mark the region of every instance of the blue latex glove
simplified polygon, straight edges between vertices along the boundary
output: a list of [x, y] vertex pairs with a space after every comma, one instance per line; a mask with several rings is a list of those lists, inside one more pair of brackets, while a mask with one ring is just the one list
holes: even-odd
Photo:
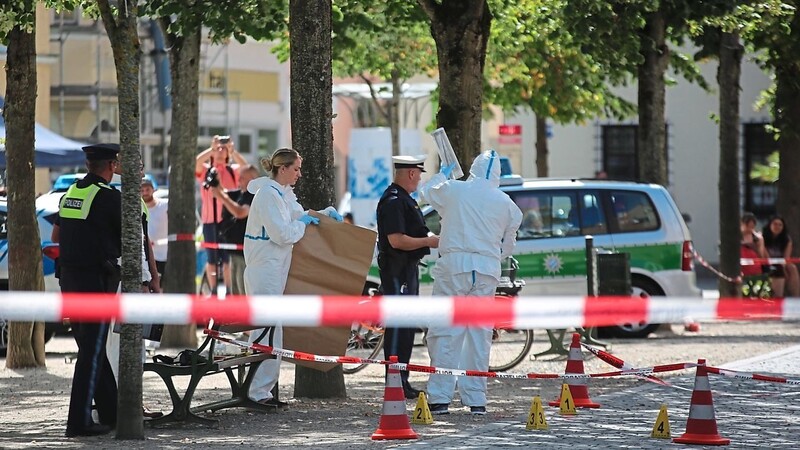
[[298, 220], [303, 223], [307, 225], [314, 224], [316, 225], [319, 224], [319, 219], [311, 216], [307, 214], [303, 214]]
[[440, 168], [440, 173], [442, 173], [445, 177], [449, 179], [456, 165], [455, 161], [454, 163], [451, 164], [446, 166], [444, 165], [443, 164]]
[[326, 214], [338, 222], [343, 222], [343, 217], [335, 210], [331, 209], [326, 211]]

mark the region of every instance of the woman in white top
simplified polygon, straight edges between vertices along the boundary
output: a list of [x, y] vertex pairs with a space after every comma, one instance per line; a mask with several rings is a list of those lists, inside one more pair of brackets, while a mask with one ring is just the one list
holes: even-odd
[[[291, 261], [293, 245], [302, 238], [308, 225], [320, 223], [318, 219], [310, 216], [298, 202], [293, 187], [301, 176], [302, 159], [296, 150], [281, 147], [272, 156], [261, 160], [261, 164], [270, 176], [254, 179], [248, 185], [248, 191], [255, 195], [251, 204], [244, 239], [244, 255], [246, 267], [244, 273], [246, 295], [280, 295], [284, 293]], [[278, 381], [280, 357], [262, 362], [250, 387], [249, 397], [259, 402], [282, 408], [287, 405], [273, 397], [271, 391]], [[273, 347], [282, 347], [282, 327], [278, 324], [271, 329], [268, 336]], [[341, 222], [341, 217], [332, 206], [321, 212]], [[251, 342], [263, 333], [263, 329], [251, 331]]]

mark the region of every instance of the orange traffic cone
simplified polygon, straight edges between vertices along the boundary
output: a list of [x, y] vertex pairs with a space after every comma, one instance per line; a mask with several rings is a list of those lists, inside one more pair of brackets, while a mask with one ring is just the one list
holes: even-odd
[[694, 388], [691, 399], [690, 410], [685, 433], [677, 438], [673, 438], [673, 442], [687, 444], [712, 445], [728, 445], [731, 440], [722, 437], [718, 432], [714, 409], [713, 400], [704, 359], [699, 359], [697, 368]]
[[[587, 379], [567, 378], [566, 382], [569, 386], [576, 407], [593, 408], [599, 408], [600, 404], [593, 402], [589, 397], [587, 386]], [[584, 374], [584, 368], [580, 342], [580, 334], [574, 333], [570, 347], [565, 374]], [[549, 402], [549, 406], [559, 406], [561, 400], [560, 396], [556, 401]]]
[[[406, 410], [406, 403], [401, 380], [400, 371], [389, 366], [387, 376], [384, 398], [384, 403], [378, 429], [373, 434], [371, 438], [375, 440], [402, 439], [415, 439], [419, 436], [411, 429]], [[395, 356], [390, 356], [390, 362], [395, 365], [399, 359]]]

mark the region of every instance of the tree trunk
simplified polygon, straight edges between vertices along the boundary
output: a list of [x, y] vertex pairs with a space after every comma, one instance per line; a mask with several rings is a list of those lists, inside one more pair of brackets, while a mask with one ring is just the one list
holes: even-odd
[[638, 101], [639, 115], [638, 138], [639, 181], [668, 186], [665, 109], [665, 83], [664, 76], [669, 63], [669, 50], [666, 44], [666, 25], [663, 11], [659, 10], [648, 15], [645, 27], [640, 34], [640, 52], [645, 60], [638, 68]]
[[[797, 255], [800, 241], [800, 184], [797, 177], [800, 172], [800, 83], [800, 69], [793, 56], [788, 54], [783, 56], [789, 61], [776, 68], [775, 123], [780, 131], [778, 146], [780, 161], [778, 187], [777, 210], [780, 215], [784, 217], [789, 234], [794, 244], [794, 254]], [[800, 22], [796, 14], [794, 22]]]
[[[43, 291], [43, 269], [39, 233], [35, 209], [34, 175], [35, 171], [34, 158], [35, 105], [37, 86], [35, 35], [35, 18], [34, 27], [30, 32], [24, 30], [21, 25], [14, 26], [8, 34], [9, 44], [7, 48], [6, 69], [7, 84], [3, 114], [6, 122], [6, 143], [8, 206], [8, 228], [14, 233], [8, 233], [9, 261], [9, 289], [23, 291]], [[9, 340], [6, 367], [12, 368], [45, 366], [43, 326], [27, 323], [9, 323]], [[19, 5], [25, 10], [19, 13], [34, 15], [35, 2], [28, 0]]]
[[445, 0], [440, 3], [432, 0], [417, 0], [430, 19], [432, 36], [436, 42], [440, 84], [439, 109], [437, 113], [437, 126], [445, 129], [457, 156], [461, 167], [470, 167], [473, 159], [481, 150], [482, 101], [483, 97], [483, 73], [492, 17], [486, 0]]
[[[332, 6], [331, 0], [290, 0], [290, 70], [291, 124], [293, 146], [303, 158], [303, 177], [297, 185], [298, 199], [305, 208], [321, 209], [334, 203], [333, 177], [332, 120], [331, 20]], [[340, 367], [327, 372], [322, 372], [296, 365], [295, 374], [295, 397], [325, 398], [342, 398], [346, 396], [343, 373]]]
[[[115, 63], [118, 95], [120, 141], [122, 168], [122, 291], [129, 293], [140, 292], [142, 280], [142, 206], [140, 193], [141, 163], [139, 140], [139, 81], [140, 47], [137, 31], [137, 0], [121, 0], [113, 13], [108, 0], [99, 0], [98, 5], [110, 40]], [[118, 398], [118, 419], [116, 433], [117, 439], [144, 439], [142, 408], [142, 325], [124, 324], [120, 339]]]
[[537, 114], [535, 115], [536, 129], [536, 141], [535, 145], [536, 149], [536, 155], [537, 177], [548, 177], [549, 175], [548, 156], [549, 152], [548, 148], [546, 126], [546, 118]]
[[[196, 228], [195, 203], [196, 182], [194, 170], [197, 151], [199, 69], [201, 32], [199, 26], [195, 31], [182, 36], [166, 34], [170, 47], [173, 104], [172, 108], [171, 141], [169, 149], [170, 172], [169, 176], [170, 194], [170, 206], [168, 210], [169, 234], [193, 236]], [[169, 275], [166, 280], [165, 292], [174, 293], [195, 293], [197, 289], [196, 284], [196, 251], [194, 241], [187, 240], [169, 242], [167, 268]], [[163, 347], [193, 348], [197, 346], [196, 325], [190, 324], [166, 326], [161, 341]], [[167, 19], [161, 19], [162, 28], [166, 30]]]
[[[738, 156], [739, 146], [739, 118], [741, 62], [743, 50], [738, 33], [728, 33], [721, 33], [717, 79], [719, 87], [719, 109], [720, 113], [719, 136], [720, 145], [718, 194], [719, 198], [720, 260], [720, 271], [727, 276], [735, 278], [741, 273], [740, 262], [740, 246], [741, 238], [740, 225], [739, 160]], [[719, 287], [720, 297], [737, 297], [741, 295], [737, 284], [720, 278]]]
[[332, 93], [331, 44], [331, 0], [315, 0], [307, 1], [291, 0], [290, 5], [290, 84], [292, 145], [303, 157], [303, 176], [295, 189], [302, 205], [310, 209], [321, 209], [334, 203], [332, 132]]

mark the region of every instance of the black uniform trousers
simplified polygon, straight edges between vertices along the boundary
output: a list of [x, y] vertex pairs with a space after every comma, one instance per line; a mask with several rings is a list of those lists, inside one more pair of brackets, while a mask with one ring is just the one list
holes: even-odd
[[[381, 282], [381, 290], [383, 295], [419, 295], [419, 283], [418, 260], [406, 261], [398, 263], [392, 259], [378, 256]], [[388, 361], [390, 356], [397, 356], [400, 363], [409, 363], [413, 347], [416, 328], [386, 328], [384, 335], [384, 358]], [[411, 389], [408, 379], [409, 375], [408, 371], [401, 371], [401, 377], [404, 390]]]
[[[115, 427], [117, 420], [117, 385], [109, 362], [106, 355], [106, 339], [110, 323], [95, 323], [71, 322], [72, 332], [78, 346], [78, 353], [75, 364], [67, 424], [67, 432], [79, 432], [94, 424], [91, 414], [93, 399], [96, 406], [101, 424]], [[62, 266], [60, 281], [62, 292], [116, 292], [119, 278], [107, 273], [102, 267], [90, 268], [71, 268]]]

